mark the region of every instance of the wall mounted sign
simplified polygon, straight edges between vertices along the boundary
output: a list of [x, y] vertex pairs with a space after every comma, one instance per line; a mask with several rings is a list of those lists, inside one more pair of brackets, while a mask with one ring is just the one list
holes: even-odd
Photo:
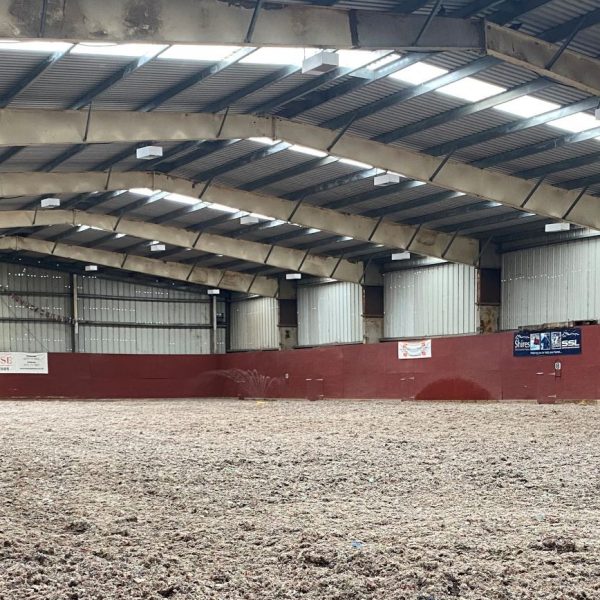
[[398, 342], [398, 358], [402, 360], [405, 359], [414, 359], [431, 358], [432, 354], [432, 346], [431, 339], [424, 340], [402, 341]]
[[530, 356], [563, 355], [569, 355], [580, 354], [582, 350], [582, 333], [580, 328], [565, 328], [563, 329], [557, 329], [533, 332], [527, 331], [517, 332], [514, 334], [513, 355], [517, 357]]
[[47, 353], [34, 353], [12, 352], [0, 352], [0, 374], [18, 373], [25, 374], [48, 374], [48, 357]]

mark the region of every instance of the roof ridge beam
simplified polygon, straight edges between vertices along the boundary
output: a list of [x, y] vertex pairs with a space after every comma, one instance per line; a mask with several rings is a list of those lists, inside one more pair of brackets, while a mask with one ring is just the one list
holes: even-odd
[[0, 238], [0, 250], [11, 250], [15, 252], [31, 252], [94, 264], [116, 269], [130, 271], [217, 288], [256, 294], [263, 296], [276, 297], [278, 293], [278, 279], [250, 275], [238, 272], [185, 265], [181, 263], [164, 261], [139, 256], [88, 248], [33, 238], [13, 237], [7, 236]]

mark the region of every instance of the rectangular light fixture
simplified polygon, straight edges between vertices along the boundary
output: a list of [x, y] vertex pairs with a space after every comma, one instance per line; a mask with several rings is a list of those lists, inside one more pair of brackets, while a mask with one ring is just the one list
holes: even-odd
[[400, 176], [396, 174], [390, 173], [386, 173], [384, 174], [378, 175], [374, 177], [374, 185], [380, 187], [388, 186], [398, 184], [400, 181]]
[[318, 75], [333, 70], [339, 66], [339, 57], [336, 53], [328, 51], [323, 51], [305, 59], [302, 64], [302, 74], [313, 74]]
[[157, 243], [153, 243], [155, 244], [151, 244], [150, 247], [151, 252], [160, 252], [165, 251], [166, 246], [164, 245], [166, 244]]
[[151, 160], [157, 158], [163, 157], [163, 148], [160, 146], [144, 146], [136, 150], [136, 155], [137, 159], [144, 160]]
[[242, 216], [240, 219], [240, 224], [243, 225], [247, 225], [258, 224], [260, 220], [256, 217], [251, 215], [245, 215], [247, 216]]
[[407, 251], [403, 251], [403, 252], [396, 253], [392, 253], [391, 258], [392, 261], [402, 260], [406, 260], [410, 259], [411, 255], [411, 253]]
[[55, 208], [60, 207], [61, 202], [59, 198], [45, 198], [41, 200], [40, 204], [41, 208]]
[[566, 231], [570, 231], [570, 223], [561, 222], [557, 223], [550, 223], [545, 225], [545, 232], [548, 233]]
[[287, 274], [286, 275], [286, 280], [300, 280], [302, 277], [303, 276], [299, 273], [289, 273]]
[[209, 296], [215, 296], [220, 294], [220, 290], [218, 289], [209, 289], [208, 288], [207, 293]]
[[84, 268], [86, 272], [94, 272], [98, 271], [98, 266], [96, 265], [86, 265]]

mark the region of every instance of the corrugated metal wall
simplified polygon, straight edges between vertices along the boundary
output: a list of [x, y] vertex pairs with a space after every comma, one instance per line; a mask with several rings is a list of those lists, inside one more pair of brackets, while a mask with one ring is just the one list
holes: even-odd
[[[189, 354], [211, 353], [211, 300], [207, 295], [92, 277], [78, 277], [79, 352], [96, 353], [134, 353]], [[25, 351], [69, 352], [73, 350], [73, 334], [71, 325], [51, 321], [16, 302], [9, 294], [17, 293], [28, 303], [57, 315], [72, 317], [72, 299], [71, 278], [69, 274], [9, 264], [0, 263], [0, 350]], [[217, 332], [217, 350], [225, 353], [225, 329], [221, 326]], [[225, 313], [224, 303], [218, 301], [217, 313]]]
[[247, 298], [233, 300], [231, 304], [230, 317], [230, 350], [262, 350], [279, 348], [278, 313], [278, 301], [273, 298]]
[[476, 332], [476, 268], [458, 264], [448, 263], [425, 268], [409, 269], [386, 273], [384, 277], [384, 338], [403, 338], [474, 333]]
[[574, 320], [600, 319], [600, 238], [591, 238], [578, 241], [511, 252], [502, 256], [502, 306], [501, 325], [502, 329], [514, 329], [520, 326]]
[[70, 316], [71, 310], [71, 291], [70, 278], [68, 274], [8, 264], [0, 263], [0, 350], [6, 351], [41, 352], [68, 352], [72, 350], [71, 325], [53, 322], [26, 308], [9, 296], [10, 293], [17, 293], [27, 302], [55, 314]]
[[337, 343], [354, 343], [363, 341], [362, 300], [362, 289], [360, 285], [345, 282], [311, 285], [299, 285], [297, 292], [298, 318], [298, 345], [303, 346], [310, 346]]

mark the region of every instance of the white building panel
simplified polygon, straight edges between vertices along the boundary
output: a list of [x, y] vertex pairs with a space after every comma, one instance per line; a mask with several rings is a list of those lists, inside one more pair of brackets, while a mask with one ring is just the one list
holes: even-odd
[[476, 268], [465, 265], [448, 263], [429, 267], [402, 270], [386, 273], [384, 277], [384, 338], [405, 338], [464, 334], [475, 333], [477, 329], [476, 288]]

